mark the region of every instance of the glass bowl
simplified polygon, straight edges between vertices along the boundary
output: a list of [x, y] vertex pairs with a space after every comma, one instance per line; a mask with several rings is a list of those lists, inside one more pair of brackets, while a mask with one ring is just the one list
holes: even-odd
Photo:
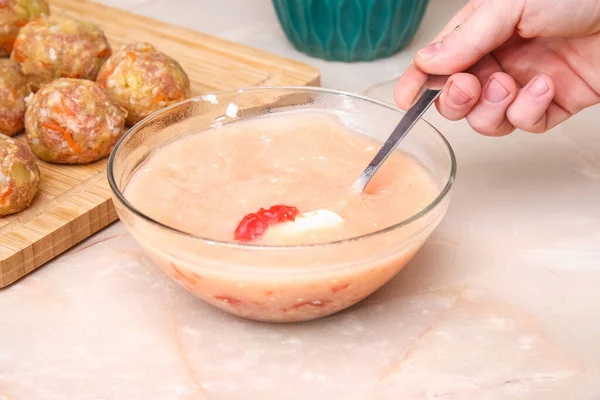
[[108, 178], [118, 216], [151, 259], [170, 277], [202, 300], [235, 315], [255, 320], [279, 322], [306, 321], [330, 315], [351, 306], [373, 293], [396, 275], [418, 251], [445, 214], [456, 169], [455, 157], [449, 144], [433, 126], [421, 119], [401, 144], [398, 150], [412, 155], [429, 171], [439, 190], [436, 199], [419, 213], [393, 226], [358, 237], [336, 242], [298, 246], [266, 246], [217, 241], [192, 235], [168, 226], [141, 212], [122, 194], [134, 172], [158, 148], [181, 137], [241, 119], [309, 110], [333, 114], [351, 129], [381, 141], [385, 140], [402, 116], [402, 112], [393, 106], [356, 95], [327, 89], [298, 87], [275, 87], [230, 91], [196, 97], [157, 112], [130, 129], [116, 145], [109, 158]]

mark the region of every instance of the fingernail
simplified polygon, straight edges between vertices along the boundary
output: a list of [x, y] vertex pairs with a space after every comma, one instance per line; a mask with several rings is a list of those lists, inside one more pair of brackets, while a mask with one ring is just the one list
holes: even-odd
[[418, 57], [425, 61], [432, 59], [434, 57], [440, 52], [441, 48], [441, 42], [438, 42], [431, 44], [424, 48], [418, 51], [417, 54]]
[[488, 101], [492, 103], [498, 103], [504, 100], [509, 94], [509, 93], [496, 79], [492, 79], [488, 84], [484, 94], [484, 98]]
[[461, 106], [467, 103], [471, 100], [471, 97], [466, 94], [462, 91], [452, 82], [448, 90], [448, 98], [453, 105]]
[[535, 97], [540, 97], [547, 93], [549, 91], [549, 87], [545, 80], [544, 79], [540, 77], [536, 77], [530, 84], [528, 88], [527, 89], [528, 92]]

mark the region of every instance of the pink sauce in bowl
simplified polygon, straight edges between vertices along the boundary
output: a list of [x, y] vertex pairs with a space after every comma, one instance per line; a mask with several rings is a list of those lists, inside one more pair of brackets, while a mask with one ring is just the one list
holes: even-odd
[[[153, 261], [172, 278], [203, 300], [236, 315], [257, 320], [286, 322], [310, 320], [332, 314], [354, 304], [372, 293], [395, 276], [419, 249], [445, 213], [455, 168], [452, 151], [438, 132], [422, 121], [405, 147], [393, 154], [363, 194], [352, 193], [351, 186], [402, 113], [392, 108], [360, 97], [320, 89], [274, 88], [225, 93], [184, 102], [151, 117], [132, 129], [115, 149], [110, 159], [109, 176], [119, 216]], [[268, 227], [264, 232], [249, 240], [235, 240], [236, 229], [245, 216], [278, 204], [294, 207], [300, 215]], [[293, 94], [293, 100], [278, 108], [268, 104]], [[256, 115], [257, 106], [269, 111], [269, 115]], [[253, 110], [251, 118], [244, 118], [244, 109]]]

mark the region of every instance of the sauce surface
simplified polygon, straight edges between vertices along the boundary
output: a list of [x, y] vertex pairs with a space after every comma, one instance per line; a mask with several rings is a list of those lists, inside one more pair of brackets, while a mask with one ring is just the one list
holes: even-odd
[[295, 235], [264, 235], [256, 240], [255, 244], [284, 245], [323, 243], [364, 235], [396, 224], [418, 213], [434, 200], [439, 190], [426, 169], [412, 157], [400, 152], [393, 154], [376, 175], [367, 189], [368, 193], [356, 194], [351, 191], [351, 186], [378, 150], [380, 143], [350, 130], [335, 117], [324, 113], [309, 112], [265, 117], [228, 124], [179, 139], [158, 150], [134, 173], [125, 190], [125, 196], [135, 207], [152, 218], [174, 228], [205, 238], [222, 241], [234, 241], [234, 232], [241, 219], [247, 214], [279, 204], [297, 207], [300, 213], [323, 209], [335, 212], [344, 219], [343, 223], [330, 228], [301, 232]]

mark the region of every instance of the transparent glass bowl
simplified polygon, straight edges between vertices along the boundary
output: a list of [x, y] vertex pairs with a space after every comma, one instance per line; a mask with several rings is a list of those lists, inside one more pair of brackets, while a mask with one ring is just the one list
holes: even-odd
[[309, 110], [335, 114], [349, 128], [381, 141], [388, 136], [402, 116], [402, 112], [387, 104], [352, 94], [318, 88], [278, 87], [230, 91], [197, 97], [174, 105], [150, 116], [131, 129], [116, 145], [109, 159], [108, 177], [118, 215], [128, 230], [150, 257], [167, 275], [204, 301], [233, 314], [255, 320], [285, 322], [311, 320], [329, 315], [351, 306], [374, 292], [397, 274], [417, 252], [445, 214], [456, 169], [455, 157], [447, 141], [437, 130], [425, 121], [420, 121], [400, 146], [400, 150], [414, 156], [431, 174], [439, 189], [438, 197], [419, 213], [400, 223], [382, 230], [344, 241], [304, 246], [264, 246], [217, 241], [191, 235], [160, 223], [150, 215], [145, 215], [126, 199], [123, 192], [134, 172], [156, 149], [183, 136], [244, 118]]

